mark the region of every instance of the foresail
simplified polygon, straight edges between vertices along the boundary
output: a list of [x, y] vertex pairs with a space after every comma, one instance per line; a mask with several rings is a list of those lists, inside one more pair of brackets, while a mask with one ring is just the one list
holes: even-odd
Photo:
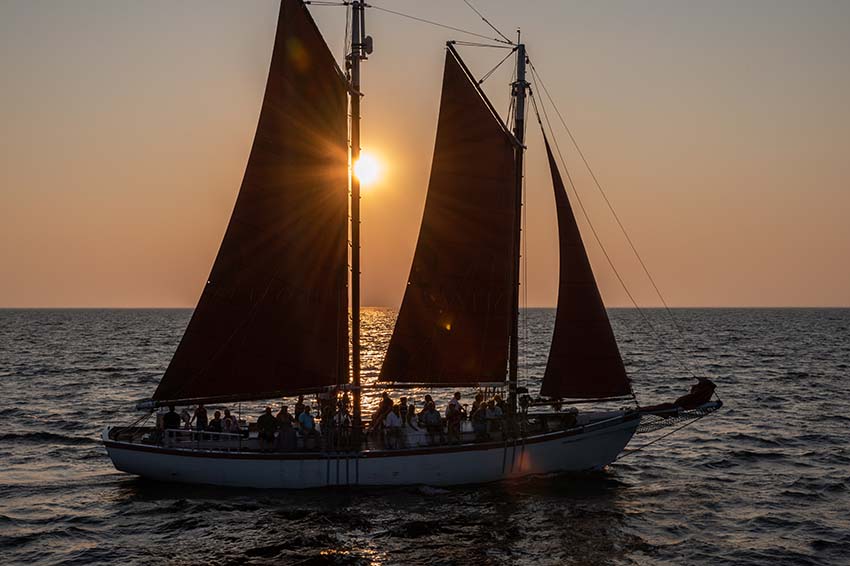
[[348, 352], [347, 329], [347, 85], [309, 13], [300, 0], [282, 0], [272, 59], [257, 130], [242, 183], [226, 233], [199, 302], [181, 342], [154, 396], [155, 400], [219, 399], [224, 400], [254, 399], [347, 382]]
[[548, 143], [544, 137], [554, 189], [559, 231], [560, 275], [556, 320], [550, 352], [541, 389], [541, 395], [546, 397], [572, 399], [598, 399], [630, 395], [630, 384], [615, 339], [559, 170]]
[[514, 139], [497, 116], [454, 50], [449, 46], [446, 57], [435, 149], [423, 218], [406, 290], [379, 379], [401, 383], [466, 384], [505, 381], [511, 316], [512, 262], [512, 228], [515, 212], [515, 178]]

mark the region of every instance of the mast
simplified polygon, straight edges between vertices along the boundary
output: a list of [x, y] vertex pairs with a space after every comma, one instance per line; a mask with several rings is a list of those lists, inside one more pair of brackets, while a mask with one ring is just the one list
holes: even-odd
[[354, 173], [354, 167], [360, 157], [361, 148], [360, 141], [360, 63], [371, 50], [371, 38], [364, 38], [365, 19], [364, 0], [353, 0], [352, 5], [353, 10], [352, 19], [351, 48], [348, 63], [350, 68], [351, 152], [351, 236], [352, 240], [351, 267], [352, 353], [352, 372], [354, 423], [355, 434], [359, 436], [362, 420], [361, 413], [360, 366], [360, 180]]
[[520, 31], [517, 30], [517, 69], [516, 81], [512, 86], [512, 95], [515, 99], [514, 134], [518, 142], [515, 152], [516, 173], [515, 180], [515, 216], [513, 230], [514, 252], [513, 256], [514, 264], [514, 274], [512, 294], [511, 330], [509, 360], [509, 410], [515, 415], [517, 408], [517, 400], [519, 308], [520, 263], [521, 243], [523, 176], [525, 117], [525, 102], [528, 85], [526, 78], [526, 57], [525, 46], [520, 40]]

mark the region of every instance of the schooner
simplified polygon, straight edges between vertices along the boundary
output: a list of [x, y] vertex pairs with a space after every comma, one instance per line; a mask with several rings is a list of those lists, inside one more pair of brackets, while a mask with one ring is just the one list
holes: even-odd
[[[646, 416], [637, 408], [592, 412], [562, 411], [560, 406], [590, 401], [634, 401], [633, 392], [554, 156], [546, 140], [556, 207], [559, 236], [560, 282], [555, 328], [540, 395], [559, 410], [535, 413], [535, 402], [517, 385], [521, 218], [526, 101], [529, 91], [525, 46], [519, 41], [509, 44], [516, 56], [512, 124], [502, 121], [452, 43], [447, 44], [436, 139], [423, 218], [404, 297], [378, 381], [396, 387], [484, 387], [504, 393], [507, 409], [497, 433], [479, 439], [466, 430], [452, 445], [412, 436], [404, 447], [387, 447], [369, 431], [373, 424], [361, 414], [360, 329], [360, 180], [350, 172], [360, 153], [361, 64], [373, 47], [365, 31], [365, 1], [351, 0], [351, 43], [345, 71], [340, 69], [302, 0], [282, 0], [269, 73], [257, 128], [241, 187], [223, 241], [188, 327], [152, 398], [138, 405], [150, 414], [160, 407], [231, 403], [317, 393], [333, 405], [351, 397], [352, 427], [328, 441], [333, 424], [323, 421], [321, 438], [301, 438], [292, 450], [263, 451], [252, 428], [239, 434], [163, 430], [141, 424], [105, 427], [103, 441], [116, 469], [155, 480], [262, 488], [307, 488], [334, 485], [452, 485], [488, 482], [528, 475], [601, 469], [618, 458]], [[706, 414], [720, 405], [708, 402], [691, 411], [675, 410], [675, 420]]]

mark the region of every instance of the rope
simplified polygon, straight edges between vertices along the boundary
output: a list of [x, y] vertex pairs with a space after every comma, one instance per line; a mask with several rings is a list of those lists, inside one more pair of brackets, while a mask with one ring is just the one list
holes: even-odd
[[615, 462], [640, 451], [656, 443], [689, 426], [697, 422], [712, 413], [707, 413], [700, 416], [665, 434], [637, 448], [624, 453], [615, 458]]
[[367, 4], [364, 6], [384, 12], [403, 17], [416, 21], [447, 29], [461, 33], [504, 44], [512, 44], [512, 42], [504, 40], [500, 38], [494, 38], [481, 34], [434, 21], [381, 7], [373, 4]]
[[467, 0], [463, 0], [466, 5], [474, 12], [494, 31], [502, 38], [508, 43], [514, 43], [509, 39], [498, 29], [478, 10]]
[[494, 44], [489, 43], [471, 42], [460, 40], [453, 40], [452, 43], [456, 45], [463, 46], [478, 47], [482, 47], [500, 49], [516, 49], [512, 45]]
[[479, 85], [483, 84], [509, 57], [511, 57], [516, 50], [516, 48], [514, 48], [489, 71], [478, 81]]

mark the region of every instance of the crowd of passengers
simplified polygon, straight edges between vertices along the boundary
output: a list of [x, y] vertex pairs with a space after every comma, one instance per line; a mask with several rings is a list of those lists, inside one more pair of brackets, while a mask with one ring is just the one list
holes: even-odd
[[[378, 406], [366, 428], [367, 438], [389, 449], [405, 448], [414, 436], [425, 433], [429, 445], [461, 443], [462, 421], [470, 420], [476, 441], [486, 441], [503, 432], [506, 404], [498, 393], [487, 401], [481, 391], [476, 395], [471, 407], [461, 403], [461, 392], [455, 392], [441, 415], [431, 395], [426, 395], [420, 409], [403, 396], [396, 402], [385, 391]], [[321, 442], [326, 447], [342, 447], [349, 446], [353, 421], [350, 411], [351, 404], [346, 393], [341, 399], [321, 399], [315, 416], [314, 411], [300, 395], [292, 413], [285, 404], [276, 415], [268, 406], [255, 422], [260, 449], [266, 451], [296, 451], [299, 436], [304, 446], [317, 446]], [[247, 429], [229, 409], [216, 410], [210, 420], [204, 404], [199, 404], [192, 415], [187, 409], [178, 415], [173, 404], [162, 417], [159, 426], [162, 431], [177, 430], [191, 430], [197, 433], [224, 433], [247, 436]], [[217, 439], [218, 435], [209, 435], [204, 438]]]

